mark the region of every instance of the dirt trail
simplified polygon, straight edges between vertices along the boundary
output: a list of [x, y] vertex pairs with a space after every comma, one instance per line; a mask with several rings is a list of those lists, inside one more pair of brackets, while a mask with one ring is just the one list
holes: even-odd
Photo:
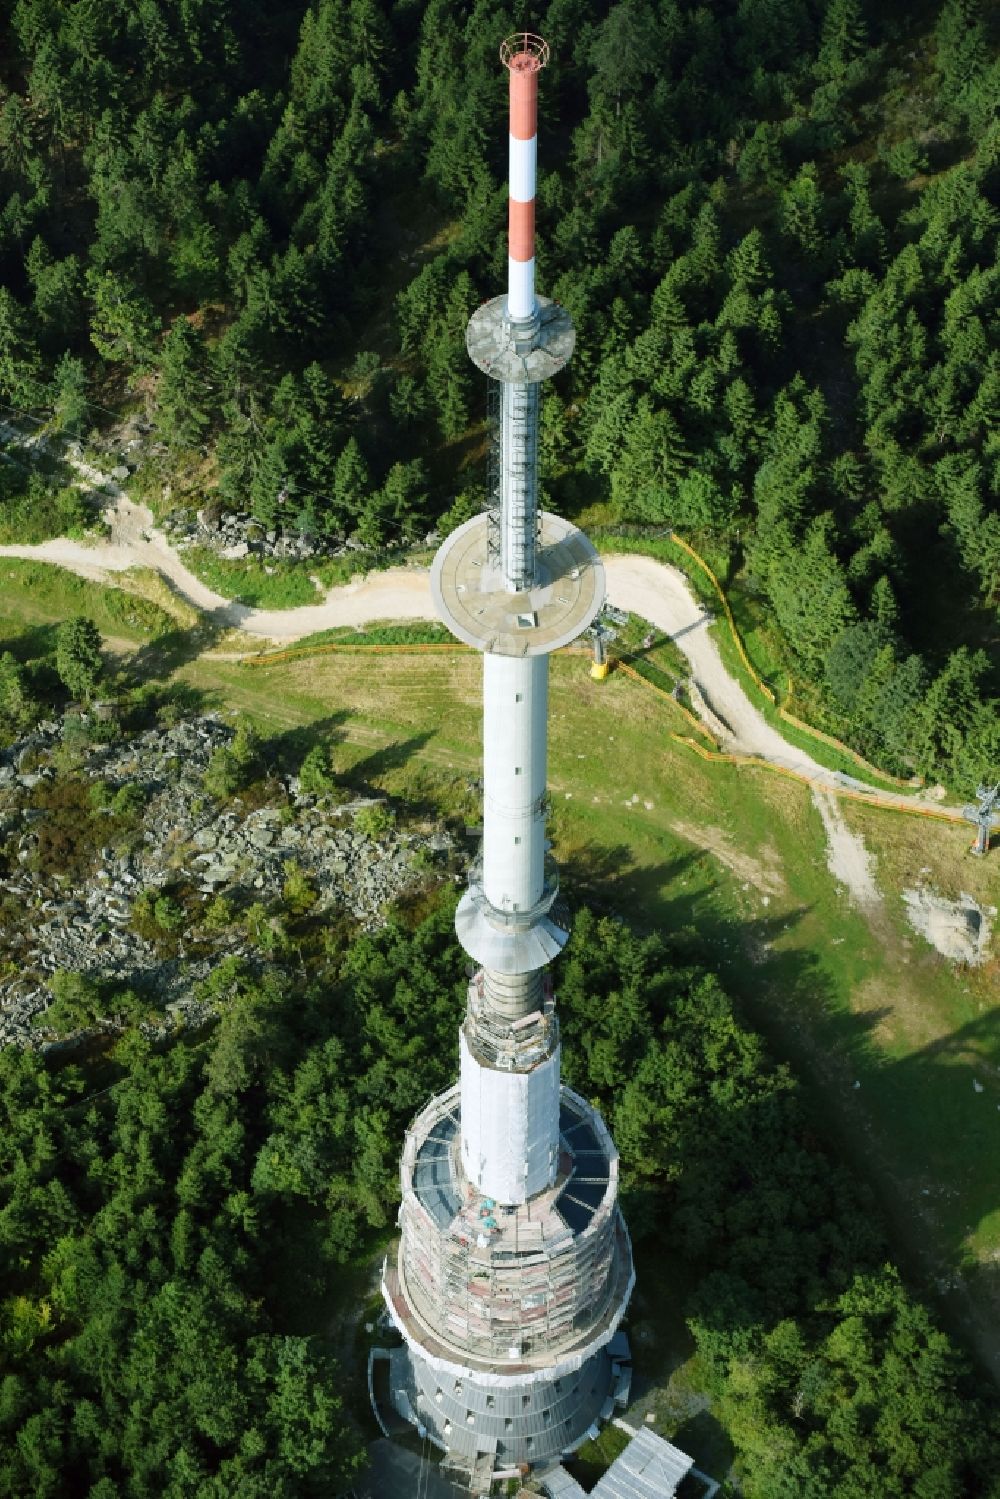
[[604, 558], [610, 602], [641, 616], [671, 637], [691, 665], [694, 687], [691, 697], [709, 727], [719, 735], [726, 751], [755, 756], [809, 778], [827, 791], [860, 790], [883, 805], [920, 806], [940, 811], [940, 803], [928, 795], [907, 795], [877, 788], [851, 775], [825, 767], [773, 729], [725, 666], [709, 626], [713, 616], [695, 599], [681, 571], [646, 556], [613, 554]]
[[[341, 626], [361, 626], [379, 620], [436, 619], [426, 571], [401, 568], [371, 573], [330, 589], [318, 603], [287, 610], [258, 609], [229, 600], [207, 587], [185, 565], [147, 507], [132, 502], [117, 483], [81, 459], [68, 456], [83, 488], [102, 491], [108, 500], [103, 514], [111, 532], [107, 539], [83, 542], [60, 538], [34, 546], [0, 546], [0, 556], [45, 560], [97, 581], [135, 567], [156, 570], [181, 598], [221, 623], [258, 639], [288, 644], [315, 632]], [[724, 665], [708, 625], [711, 617], [697, 601], [680, 571], [647, 557], [611, 554], [604, 559], [610, 601], [637, 614], [671, 637], [690, 662], [694, 681], [693, 699], [728, 750], [763, 759], [791, 770], [834, 792], [848, 786], [863, 789], [884, 804], [904, 804], [919, 800], [873, 789], [849, 776], [825, 768], [771, 727]], [[833, 858], [836, 854], [829, 818], [824, 816]], [[15, 430], [0, 428], [0, 436], [17, 437]]]
[[79, 460], [73, 465], [88, 485], [105, 489], [109, 500], [103, 516], [110, 529], [109, 538], [88, 542], [59, 538], [36, 545], [0, 545], [0, 556], [43, 561], [60, 565], [88, 579], [105, 582], [109, 575], [140, 567], [156, 570], [182, 599], [225, 625], [241, 628], [245, 633], [264, 640], [289, 643], [317, 631], [342, 626], [358, 626], [380, 620], [436, 619], [425, 572], [399, 568], [360, 577], [345, 585], [329, 589], [324, 601], [290, 610], [257, 609], [225, 598], [200, 581], [185, 565], [147, 507], [132, 502], [118, 486]]

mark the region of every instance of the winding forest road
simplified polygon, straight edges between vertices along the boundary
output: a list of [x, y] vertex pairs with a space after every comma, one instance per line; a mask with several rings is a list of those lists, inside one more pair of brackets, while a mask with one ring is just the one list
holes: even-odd
[[[61, 538], [34, 545], [0, 545], [0, 556], [53, 562], [91, 580], [103, 581], [134, 568], [154, 569], [179, 597], [220, 624], [267, 641], [287, 645], [315, 632], [342, 626], [362, 626], [378, 621], [435, 620], [427, 570], [400, 568], [374, 572], [330, 589], [319, 603], [281, 610], [258, 609], [226, 598], [210, 589], [189, 570], [148, 508], [132, 501], [115, 481], [80, 458], [69, 457], [81, 488], [103, 491], [107, 501], [104, 513], [110, 536], [90, 542]], [[643, 555], [613, 554], [604, 557], [609, 602], [646, 620], [678, 645], [692, 669], [692, 699], [699, 713], [726, 751], [770, 762], [812, 782], [819, 794], [853, 789], [882, 805], [940, 807], [931, 798], [910, 796], [879, 789], [823, 766], [770, 725], [725, 666], [709, 627], [711, 615], [697, 602], [681, 571]], [[840, 877], [859, 904], [871, 904], [870, 883], [849, 876], [858, 866], [858, 852], [836, 808], [826, 796], [823, 810], [833, 867], [840, 839]], [[14, 436], [13, 429], [0, 430], [0, 436]]]
[[[681, 571], [645, 556], [612, 554], [603, 558], [610, 602], [643, 618], [674, 641], [692, 666], [691, 701], [726, 751], [766, 761], [807, 780], [825, 834], [828, 867], [852, 903], [875, 921], [882, 901], [871, 859], [860, 835], [847, 828], [835, 793], [861, 791], [867, 801], [884, 806], [922, 807], [941, 815], [941, 804], [928, 794], [910, 796], [875, 788], [819, 764], [769, 724], [725, 666], [710, 628], [711, 615], [697, 602]], [[104, 489], [109, 538], [91, 543], [58, 538], [35, 546], [0, 546], [0, 556], [33, 559], [60, 565], [86, 578], [103, 582], [134, 568], [153, 569], [179, 597], [220, 624], [267, 641], [288, 644], [320, 630], [386, 621], [435, 620], [427, 570], [399, 568], [370, 574], [329, 590], [320, 603], [286, 610], [260, 610], [227, 599], [207, 587], [185, 565], [147, 508], [136, 504], [109, 478], [77, 460], [81, 487]], [[984, 1330], [996, 1313], [991, 1300], [969, 1289], [960, 1275], [955, 1282], [971, 1335], [994, 1372], [1000, 1365], [993, 1334]], [[681, 833], [699, 842], [697, 831]]]

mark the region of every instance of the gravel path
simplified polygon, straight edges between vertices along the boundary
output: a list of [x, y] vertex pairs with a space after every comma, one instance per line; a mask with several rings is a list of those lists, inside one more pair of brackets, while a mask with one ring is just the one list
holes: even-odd
[[853, 902], [863, 908], [877, 906], [881, 898], [874, 879], [872, 858], [859, 834], [850, 831], [844, 822], [836, 797], [829, 791], [814, 786], [811, 797], [821, 817], [827, 841], [827, 866], [834, 878], [847, 889]]
[[807, 777], [830, 791], [858, 789], [885, 805], [920, 806], [940, 811], [940, 802], [931, 794], [909, 795], [876, 788], [848, 774], [828, 769], [781, 735], [767, 721], [723, 663], [715, 638], [708, 629], [712, 616], [696, 601], [681, 571], [644, 556], [615, 554], [603, 557], [610, 601], [619, 607], [634, 612], [670, 636], [692, 666], [692, 702], [704, 701], [702, 716], [722, 740], [725, 750], [755, 756]]
[[[78, 458], [70, 460], [82, 488], [102, 490], [108, 498], [104, 516], [110, 528], [109, 538], [87, 543], [60, 538], [34, 546], [0, 546], [0, 556], [50, 561], [96, 581], [138, 567], [156, 570], [183, 599], [224, 626], [232, 626], [253, 637], [286, 645], [312, 633], [340, 626], [361, 626], [379, 620], [435, 620], [427, 571], [401, 568], [371, 573], [330, 589], [320, 603], [284, 610], [259, 609], [229, 600], [207, 587], [185, 565], [147, 507], [134, 503], [114, 481]], [[643, 618], [672, 638], [691, 664], [693, 681], [692, 699], [727, 750], [763, 759], [809, 778], [827, 791], [860, 788], [883, 804], [936, 803], [872, 788], [845, 774], [825, 768], [771, 727], [724, 665], [708, 625], [710, 616], [693, 596], [681, 571], [647, 557], [615, 554], [604, 557], [609, 601]], [[849, 838], [835, 803], [826, 797], [821, 808], [831, 847], [831, 869], [838, 837], [843, 851]], [[849, 887], [860, 902], [867, 905], [872, 896], [860, 876]], [[860, 868], [859, 859], [848, 860], [845, 853], [840, 866]]]
[[87, 543], [60, 537], [34, 546], [1, 546], [0, 555], [48, 562], [66, 567], [81, 576], [100, 581], [131, 568], [148, 568], [159, 572], [181, 598], [226, 626], [233, 626], [262, 639], [287, 643], [314, 632], [339, 626], [356, 626], [388, 618], [400, 620], [436, 618], [430, 597], [427, 575], [421, 571], [398, 569], [375, 573], [330, 590], [322, 602], [290, 610], [257, 609], [225, 598], [206, 586], [185, 565], [162, 530], [158, 529], [148, 508], [134, 503], [117, 487], [78, 462], [77, 469], [94, 484], [102, 483], [110, 493], [104, 516], [110, 527], [110, 538]]

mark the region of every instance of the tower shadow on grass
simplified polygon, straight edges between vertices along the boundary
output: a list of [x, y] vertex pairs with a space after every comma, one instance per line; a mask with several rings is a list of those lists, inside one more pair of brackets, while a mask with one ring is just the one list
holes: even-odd
[[[901, 1059], [888, 1055], [874, 1042], [878, 1027], [890, 1012], [882, 1006], [860, 1014], [831, 1013], [821, 1019], [828, 1050], [826, 1071], [814, 1057], [796, 1067], [798, 1100], [811, 1136], [828, 1150], [832, 1167], [844, 1167], [860, 1185], [859, 1216], [838, 1251], [844, 1286], [855, 1273], [869, 1273], [886, 1258], [900, 1264], [914, 1293], [930, 1305], [935, 1318], [952, 1332], [973, 1363], [978, 1362], [1000, 1385], [1000, 1248], [1000, 1204], [1000, 1185], [994, 1165], [1000, 1126], [1000, 1008], [974, 1020]], [[755, 1291], [742, 1306], [714, 1298], [711, 1314], [728, 1335], [747, 1317], [747, 1327], [760, 1320], [765, 1301]], [[695, 1141], [686, 1194], [693, 1203], [714, 1173], [702, 1142]], [[794, 1257], [776, 1241], [769, 1255], [768, 1278], [784, 1259], [790, 1281], [796, 1277]], [[744, 1131], [752, 1141], [757, 1130], [719, 1120], [720, 1150]], [[739, 1277], [745, 1274], [739, 1243], [735, 1239], [726, 1265]], [[750, 1153], [744, 1165], [748, 1178], [762, 1171], [760, 1153]], [[822, 1221], [796, 1226], [795, 1233], [823, 1234]], [[767, 1329], [792, 1312], [776, 1309], [763, 1317]], [[741, 1106], [754, 1113], [771, 1106], [766, 1098]], [[799, 1213], [800, 1204], [789, 1198], [789, 1212]], [[754, 1223], [746, 1231], [759, 1234], [763, 1225]]]
[[[860, 1175], [878, 1188], [882, 1163], [858, 1145], [870, 1136], [869, 1102], [888, 1091], [900, 1099], [899, 1119], [910, 1135], [910, 1157], [922, 1154], [942, 1174], [948, 1169], [948, 1140], [962, 1139], [964, 1153], [981, 1138], [984, 1155], [988, 1147], [990, 1125], [1000, 1139], [1000, 1084], [993, 1084], [995, 1104], [981, 1106], [977, 1129], [971, 1115], [979, 1098], [968, 1071], [955, 1086], [955, 1072], [964, 1055], [984, 1058], [983, 1075], [1000, 1076], [1000, 1011], [986, 1016], [902, 1059], [892, 1059], [878, 1040], [880, 1029], [892, 1016], [891, 1002], [856, 1010], [846, 1008], [819, 954], [795, 943], [796, 928], [809, 913], [809, 907], [750, 917], [730, 915], [708, 899], [705, 887], [677, 888], [700, 855], [694, 849], [656, 867], [636, 869], [626, 845], [572, 849], [563, 886], [573, 907], [587, 903], [597, 915], [620, 916], [633, 924], [637, 909], [646, 916], [646, 930], [662, 935], [671, 959], [699, 963], [716, 972], [745, 1024], [764, 1035], [775, 1059], [791, 1063], [801, 1083], [800, 1094], [804, 1108], [815, 1120], [817, 1133], [851, 1157]], [[977, 1177], [984, 1184], [974, 1210], [978, 1220], [1000, 1209], [1000, 1182], [984, 1168]], [[957, 1266], [964, 1251], [953, 1233], [945, 1257]]]
[[[892, 1001], [850, 1010], [824, 967], [823, 954], [795, 944], [795, 932], [810, 908], [746, 918], [727, 914], [706, 898], [705, 888], [676, 888], [698, 855], [695, 850], [652, 869], [636, 869], [624, 845], [572, 850], [565, 886], [574, 907], [586, 901], [596, 913], [632, 920], [639, 909], [646, 915], [646, 930], [662, 935], [671, 959], [696, 962], [716, 972], [744, 1024], [763, 1035], [773, 1057], [793, 1068], [800, 1101], [814, 1136], [868, 1188], [874, 1225], [885, 1238], [885, 1251], [902, 1265], [917, 1290], [1000, 1384], [1000, 1182], [994, 1165], [1000, 1138], [1000, 1005], [902, 1057], [890, 1053], [887, 1028], [895, 1018]], [[649, 1213], [633, 1193], [629, 1212], [641, 1240]]]
[[1000, 1385], [1000, 1182], [995, 1165], [1000, 1135], [1000, 1005], [900, 1059], [877, 1057], [859, 1092], [878, 1087], [906, 1143], [905, 1167], [890, 1184], [892, 1221], [905, 1231], [910, 1223], [934, 1225], [930, 1233], [905, 1233], [905, 1257], [932, 1297], [938, 1298], [946, 1314]]

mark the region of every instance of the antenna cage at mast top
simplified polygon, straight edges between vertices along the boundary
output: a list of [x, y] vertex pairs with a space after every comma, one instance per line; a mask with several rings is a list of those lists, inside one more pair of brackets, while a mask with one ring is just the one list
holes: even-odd
[[525, 32], [513, 34], [502, 42], [499, 55], [502, 63], [510, 72], [537, 72], [546, 66], [549, 60], [550, 52], [549, 44], [536, 34]]

